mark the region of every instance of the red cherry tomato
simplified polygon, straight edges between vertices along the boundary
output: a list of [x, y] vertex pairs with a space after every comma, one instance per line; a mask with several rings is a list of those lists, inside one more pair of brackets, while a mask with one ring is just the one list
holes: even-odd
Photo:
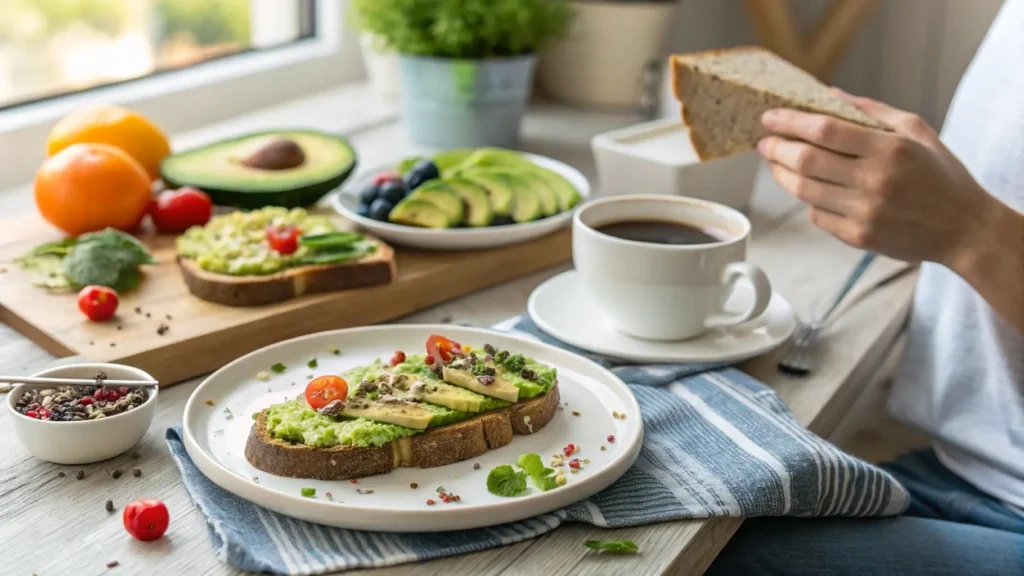
[[454, 356], [462, 355], [462, 349], [459, 343], [439, 335], [430, 335], [426, 343], [426, 348], [428, 355], [440, 360], [444, 363], [450, 362]]
[[401, 180], [401, 176], [397, 172], [393, 171], [385, 171], [372, 176], [371, 183], [375, 186], [379, 186], [389, 181], [396, 181]]
[[307, 386], [305, 390], [305, 398], [310, 407], [317, 409], [322, 408], [335, 400], [345, 400], [348, 393], [348, 384], [344, 379], [338, 376], [330, 375], [319, 377], [311, 381]]
[[271, 248], [283, 255], [288, 255], [297, 251], [299, 244], [299, 238], [302, 232], [296, 227], [284, 225], [285, 226], [268, 227], [266, 231], [266, 238]]
[[213, 209], [211, 199], [203, 192], [193, 187], [184, 187], [176, 190], [166, 190], [157, 195], [150, 203], [149, 211], [154, 224], [160, 232], [169, 233], [180, 233], [193, 226], [205, 225], [211, 218]]
[[122, 518], [124, 526], [127, 532], [140, 541], [148, 541], [155, 540], [163, 536], [169, 524], [169, 513], [165, 504], [157, 500], [142, 499], [132, 501], [125, 506]]
[[390, 366], [395, 366], [406, 361], [406, 355], [403, 351], [399, 350], [394, 353], [394, 354], [390, 361]]
[[79, 293], [77, 301], [79, 309], [91, 320], [97, 322], [103, 322], [108, 320], [113, 317], [118, 305], [118, 297], [116, 292], [109, 287], [92, 285], [84, 287]]

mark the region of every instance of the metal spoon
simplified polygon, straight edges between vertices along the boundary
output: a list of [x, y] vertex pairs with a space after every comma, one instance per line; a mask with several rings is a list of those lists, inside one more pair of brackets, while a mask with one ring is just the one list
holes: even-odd
[[134, 387], [147, 388], [158, 387], [158, 382], [154, 380], [120, 380], [106, 379], [99, 381], [94, 378], [87, 379], [77, 378], [41, 377], [8, 376], [0, 375], [0, 383], [19, 385], [24, 385], [31, 388], [42, 388], [72, 385]]

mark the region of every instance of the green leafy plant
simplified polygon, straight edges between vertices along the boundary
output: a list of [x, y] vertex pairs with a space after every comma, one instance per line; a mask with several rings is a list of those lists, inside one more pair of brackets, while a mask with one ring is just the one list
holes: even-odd
[[351, 0], [350, 5], [351, 15], [357, 27], [372, 34], [383, 46], [404, 54], [464, 59], [481, 59], [517, 56], [534, 53], [547, 43], [565, 33], [574, 14], [568, 0]]
[[627, 540], [621, 541], [595, 541], [591, 540], [584, 543], [585, 547], [602, 552], [624, 554], [636, 553], [639, 549], [637, 545], [631, 541]]
[[508, 497], [515, 496], [526, 490], [526, 482], [527, 472], [516, 472], [511, 465], [500, 465], [490, 471], [486, 480], [487, 490], [493, 494]]
[[59, 241], [38, 246], [17, 261], [33, 276], [33, 282], [37, 285], [53, 289], [63, 289], [78, 288], [89, 285], [98, 285], [110, 287], [120, 292], [131, 290], [138, 286], [142, 278], [139, 266], [156, 263], [151, 254], [144, 245], [131, 235], [109, 228], [101, 231], [82, 235], [77, 238]]
[[544, 466], [539, 455], [532, 453], [519, 455], [518, 462], [519, 466], [525, 470], [531, 478], [535, 486], [542, 491], [547, 491], [556, 488], [558, 485], [554, 475], [555, 471]]

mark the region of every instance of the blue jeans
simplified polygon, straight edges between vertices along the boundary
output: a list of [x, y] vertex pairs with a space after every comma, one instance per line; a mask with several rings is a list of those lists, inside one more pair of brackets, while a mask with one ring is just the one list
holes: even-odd
[[973, 487], [943, 466], [931, 449], [907, 453], [890, 463], [881, 465], [906, 487], [911, 496], [911, 505], [902, 517], [881, 519], [823, 518], [760, 518], [747, 520], [708, 570], [707, 575], [849, 575], [1010, 576], [1024, 576], [1024, 517]]

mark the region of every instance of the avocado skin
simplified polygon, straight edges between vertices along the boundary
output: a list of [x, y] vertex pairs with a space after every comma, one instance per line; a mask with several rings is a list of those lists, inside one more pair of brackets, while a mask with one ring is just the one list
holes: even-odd
[[[356, 169], [358, 158], [355, 150], [347, 139], [339, 135], [304, 129], [274, 130], [246, 134], [177, 153], [165, 159], [161, 164], [161, 179], [168, 188], [178, 188], [186, 186], [195, 186], [207, 194], [215, 205], [251, 210], [271, 206], [279, 206], [289, 208], [306, 207], [314, 204], [331, 191], [341, 186]], [[348, 166], [340, 167], [336, 174], [325, 180], [304, 184], [300, 183], [293, 186], [274, 191], [255, 191], [246, 189], [244, 183], [229, 187], [214, 187], [201, 185], [186, 178], [176, 178], [167, 166], [173, 166], [174, 158], [180, 155], [201, 153], [203, 149], [221, 146], [266, 135], [292, 133], [298, 132], [314, 134], [340, 141], [350, 151], [352, 158]]]

